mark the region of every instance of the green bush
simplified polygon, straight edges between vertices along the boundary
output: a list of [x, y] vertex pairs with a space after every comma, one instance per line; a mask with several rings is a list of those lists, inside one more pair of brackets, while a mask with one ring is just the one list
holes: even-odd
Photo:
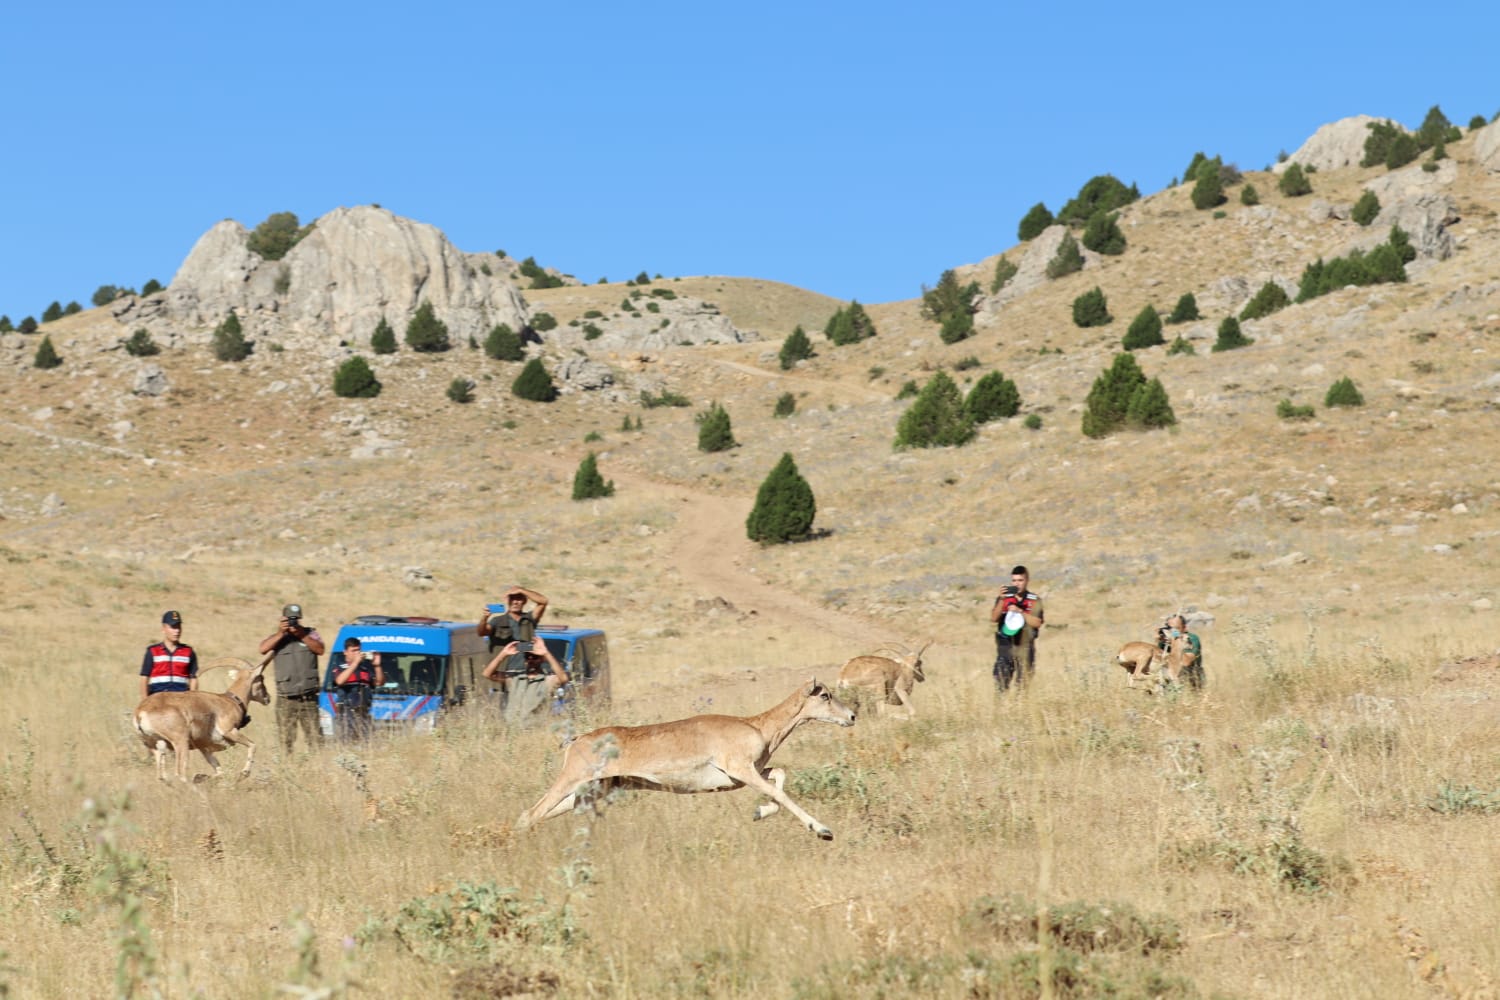
[[612, 481], [605, 482], [597, 467], [597, 457], [591, 450], [581, 462], [575, 474], [572, 492], [572, 500], [579, 501], [612, 496], [616, 490]]
[[1366, 138], [1363, 149], [1363, 156], [1359, 165], [1365, 167], [1377, 166], [1386, 163], [1396, 137], [1405, 135], [1404, 130], [1393, 122], [1386, 120], [1368, 123], [1367, 128], [1369, 133]]
[[1133, 392], [1127, 406], [1126, 423], [1129, 427], [1142, 430], [1157, 429], [1175, 425], [1177, 422], [1164, 387], [1158, 378], [1154, 378]]
[[1303, 196], [1312, 192], [1312, 186], [1301, 165], [1294, 162], [1285, 171], [1278, 182], [1278, 190], [1284, 195], [1291, 197]]
[[1415, 250], [1411, 246], [1407, 234], [1398, 227], [1393, 226], [1387, 242], [1374, 247], [1369, 253], [1359, 250], [1352, 251], [1346, 256], [1325, 261], [1321, 258], [1306, 266], [1299, 283], [1299, 291], [1295, 301], [1300, 303], [1351, 285], [1360, 286], [1382, 283], [1400, 283], [1406, 281], [1405, 263], [1415, 258]]
[[558, 393], [551, 377], [540, 358], [532, 358], [526, 364], [513, 382], [511, 388], [512, 393], [519, 398], [536, 402], [551, 402], [557, 398]]
[[1241, 204], [1248, 207], [1252, 207], [1258, 205], [1260, 201], [1257, 189], [1252, 184], [1246, 184], [1241, 191], [1240, 198]]
[[13, 332], [15, 328], [12, 321], [8, 315], [0, 315], [0, 333], [4, 333]]
[[47, 323], [55, 321], [63, 316], [63, 312], [61, 303], [54, 300], [44, 311], [42, 315], [42, 323]]
[[785, 453], [760, 486], [755, 503], [746, 521], [747, 536], [753, 541], [763, 544], [778, 544], [806, 537], [810, 531], [816, 514], [816, 501], [811, 487], [801, 475], [790, 453]]
[[857, 300], [852, 300], [848, 307], [838, 309], [825, 326], [824, 335], [836, 346], [849, 345], [876, 335], [876, 331], [873, 322]]
[[955, 270], [944, 270], [936, 287], [930, 289], [923, 287], [920, 313], [924, 319], [939, 323], [941, 340], [950, 345], [965, 339], [973, 333], [973, 315], [977, 310], [976, 301], [981, 293], [978, 282], [960, 285]]
[[216, 327], [211, 339], [211, 349], [216, 359], [223, 362], [239, 362], [248, 357], [251, 352], [250, 346], [244, 338], [241, 324], [235, 312], [231, 310], [227, 318]]
[[487, 356], [494, 360], [512, 362], [523, 360], [525, 356], [521, 338], [506, 324], [502, 323], [494, 326], [487, 336], [484, 346], [484, 350]]
[[1126, 239], [1118, 224], [1118, 213], [1107, 213], [1100, 211], [1091, 216], [1081, 237], [1082, 246], [1104, 255], [1122, 255], [1126, 248]]
[[1079, 328], [1090, 328], [1109, 324], [1113, 319], [1108, 310], [1107, 300], [1101, 288], [1096, 285], [1093, 289], [1079, 296], [1074, 300], [1072, 308], [1073, 321]]
[[585, 322], [581, 328], [586, 342], [600, 338], [603, 334], [603, 329], [593, 322]]
[[1040, 430], [1044, 422], [1039, 414], [1033, 413], [1027, 415], [1023, 421], [1023, 426], [1030, 430]]
[[406, 327], [405, 342], [415, 351], [427, 353], [443, 352], [449, 350], [450, 346], [448, 327], [435, 316], [435, 312], [430, 302], [423, 301]]
[[1017, 384], [997, 371], [992, 371], [980, 378], [970, 390], [964, 401], [964, 412], [975, 425], [982, 424], [993, 420], [1015, 416], [1020, 410], [1022, 403]]
[[1059, 211], [1056, 221], [1071, 224], [1085, 224], [1095, 214], [1101, 212], [1108, 213], [1132, 203], [1140, 198], [1139, 190], [1133, 185], [1128, 187], [1111, 175], [1096, 175], [1083, 185], [1078, 194]]
[[387, 355], [396, 353], [398, 347], [394, 331], [383, 314], [371, 336], [370, 344], [372, 352], [377, 355]]
[[1305, 421], [1313, 418], [1315, 414], [1314, 408], [1310, 405], [1296, 405], [1288, 398], [1284, 398], [1277, 404], [1276, 413], [1279, 419]]
[[336, 395], [343, 398], [372, 398], [378, 396], [382, 389], [382, 385], [373, 372], [368, 363], [362, 356], [356, 355], [344, 361], [336, 370], [333, 382], [333, 389]]
[[1018, 266], [1010, 261], [1006, 256], [1002, 255], [997, 261], [989, 289], [990, 294], [998, 293], [1018, 272]]
[[958, 446], [972, 439], [975, 433], [974, 421], [966, 412], [962, 396], [957, 386], [945, 372], [939, 370], [931, 378], [899, 419], [894, 447], [900, 449], [919, 447]]
[[1434, 148], [1445, 141], [1454, 127], [1439, 106], [1435, 105], [1430, 108], [1414, 136], [1420, 148], [1424, 150]]
[[458, 404], [466, 404], [472, 402], [474, 398], [475, 381], [466, 377], [460, 376], [454, 378], [450, 383], [446, 391], [446, 395], [449, 400]]
[[1023, 242], [1033, 239], [1054, 223], [1054, 216], [1044, 203], [1039, 202], [1030, 209], [1020, 222], [1018, 228], [1018, 239]]
[[1361, 226], [1368, 226], [1379, 216], [1381, 205], [1377, 195], [1371, 190], [1366, 189], [1352, 208], [1350, 217]]
[[537, 332], [547, 332], [557, 327], [558, 322], [551, 314], [544, 312], [539, 312], [532, 315], [530, 323], [530, 327]]
[[1291, 301], [1288, 295], [1276, 282], [1268, 280], [1263, 285], [1245, 306], [1239, 315], [1239, 320], [1246, 321], [1262, 318], [1290, 305]]
[[154, 341], [150, 333], [145, 327], [136, 329], [124, 344], [125, 352], [134, 357], [145, 357], [160, 354], [160, 348]]
[[1414, 137], [1403, 132], [1392, 140], [1386, 156], [1385, 163], [1388, 169], [1395, 170], [1416, 160], [1422, 151], [1419, 143]]
[[1217, 338], [1210, 351], [1215, 353], [1244, 347], [1254, 343], [1253, 339], [1247, 337], [1242, 333], [1239, 322], [1235, 317], [1231, 316], [1223, 320], [1217, 330]]
[[1180, 297], [1165, 322], [1169, 324], [1179, 324], [1184, 322], [1195, 321], [1201, 318], [1194, 293], [1186, 293]]
[[112, 285], [100, 285], [91, 297], [92, 306], [101, 307], [107, 305], [124, 294], [124, 290]]
[[951, 366], [955, 372], [960, 372], [969, 370], [980, 367], [981, 363], [977, 356], [973, 355], [969, 355], [953, 362]]
[[1468, 127], [1471, 132], [1482, 128], [1488, 123], [1483, 115], [1473, 115], [1468, 123]]
[[272, 213], [250, 233], [247, 240], [247, 248], [267, 261], [281, 260], [292, 248], [312, 231], [314, 224], [299, 228], [299, 220], [294, 212]]
[[1133, 394], [1148, 383], [1132, 354], [1127, 352], [1116, 355], [1110, 368], [1096, 378], [1086, 399], [1081, 431], [1090, 438], [1103, 437], [1124, 426]]
[[565, 283], [561, 278], [548, 272], [536, 263], [534, 257], [529, 256], [520, 263], [518, 270], [521, 276], [530, 279], [529, 289], [544, 289], [560, 287]]
[[1347, 375], [1331, 385], [1324, 398], [1324, 405], [1328, 407], [1356, 407], [1364, 405], [1365, 400], [1353, 381]]
[[654, 396], [649, 391], [642, 391], [640, 398], [642, 404], [645, 408], [650, 409], [661, 407], [687, 407], [691, 405], [688, 398], [674, 391], [664, 389]]
[[1160, 345], [1165, 342], [1162, 333], [1163, 325], [1159, 314], [1153, 305], [1147, 304], [1132, 321], [1121, 345], [1127, 350], [1135, 350]]
[[34, 317], [29, 315], [24, 317], [17, 328], [18, 332], [24, 335], [29, 335], [35, 332], [38, 328], [38, 322]]
[[1081, 270], [1084, 265], [1084, 259], [1077, 243], [1070, 232], [1063, 236], [1054, 255], [1045, 268], [1046, 276], [1050, 279], [1055, 279]]
[[788, 370], [794, 367], [798, 362], [812, 357], [814, 353], [811, 342], [800, 323], [785, 339], [778, 356], [781, 369]]
[[707, 410], [699, 413], [695, 418], [699, 428], [698, 439], [698, 450], [708, 453], [723, 451], [735, 447], [737, 443], [733, 437], [730, 415], [718, 402], [712, 402]]
[[773, 409], [773, 417], [778, 418], [784, 418], [789, 416], [796, 411], [796, 400], [794, 394], [788, 391], [781, 394], [778, 398]]
[[1190, 195], [1194, 207], [1200, 210], [1206, 210], [1214, 208], [1226, 201], [1221, 180], [1217, 169], [1200, 171]]
[[651, 279], [646, 270], [642, 270], [629, 284], [640, 285], [646, 285], [651, 283]]
[[163, 286], [155, 279], [151, 279], [146, 282], [141, 291], [141, 296], [148, 296], [154, 294], [163, 290]]
[[899, 400], [909, 398], [915, 398], [920, 392], [920, 387], [915, 380], [908, 380], [900, 387], [894, 399]]
[[1180, 355], [1195, 355], [1196, 351], [1194, 347], [1189, 341], [1178, 335], [1169, 346], [1167, 352], [1167, 356]]
[[63, 364], [62, 359], [55, 350], [49, 335], [45, 335], [38, 346], [33, 359], [33, 367], [45, 370], [57, 368]]

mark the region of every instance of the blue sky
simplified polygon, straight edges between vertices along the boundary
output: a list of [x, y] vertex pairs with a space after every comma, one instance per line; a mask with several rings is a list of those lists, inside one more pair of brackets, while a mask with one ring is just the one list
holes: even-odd
[[304, 223], [337, 206], [372, 203], [440, 228], [460, 249], [525, 255], [584, 279], [714, 274], [767, 278], [867, 304], [915, 297], [947, 269], [1013, 246], [1018, 221], [1037, 200], [1056, 210], [1094, 174], [1110, 173], [1148, 193], [1165, 188], [1199, 149], [1250, 170], [1265, 167], [1325, 123], [1363, 112], [1415, 126], [1435, 103], [1457, 124], [1500, 111], [1500, 73], [1493, 68], [1500, 4], [1467, 0], [1428, 8], [1393, 2], [1215, 4], [811, 3], [288, 3], [268, 0], [246, 4], [8, 4], [1, 15], [0, 312], [18, 321], [55, 301], [88, 303], [97, 286], [168, 282], [199, 236], [224, 217], [253, 226], [273, 212], [294, 211]]

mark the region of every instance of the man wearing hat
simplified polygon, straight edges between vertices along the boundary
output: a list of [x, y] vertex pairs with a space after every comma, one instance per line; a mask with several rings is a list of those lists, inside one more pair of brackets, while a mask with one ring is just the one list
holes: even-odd
[[322, 744], [318, 715], [318, 692], [321, 681], [317, 659], [325, 652], [325, 645], [316, 630], [302, 624], [302, 610], [299, 604], [288, 604], [283, 607], [278, 629], [260, 643], [260, 654], [265, 655], [275, 651], [276, 707], [277, 722], [285, 754], [291, 755], [298, 730], [302, 732], [306, 749], [310, 751]]
[[1035, 664], [1035, 641], [1044, 621], [1042, 598], [1029, 590], [1029, 572], [1023, 564], [1012, 568], [1010, 585], [1003, 588], [992, 606], [991, 620], [996, 626], [997, 657], [992, 671], [1000, 692], [1006, 691], [1013, 681], [1022, 687], [1031, 679]]
[[[548, 597], [519, 585], [514, 585], [505, 591], [506, 612], [493, 615], [486, 606], [477, 624], [478, 635], [488, 637], [490, 652], [495, 653], [514, 641], [528, 641], [534, 638], [536, 626], [541, 620], [548, 606]], [[512, 672], [518, 672], [524, 667], [524, 656], [515, 653], [509, 665]], [[533, 605], [527, 609], [528, 601]]]
[[140, 670], [142, 699], [151, 694], [168, 691], [191, 691], [197, 689], [198, 664], [195, 651], [188, 645], [181, 643], [182, 619], [178, 611], [173, 610], [163, 613], [161, 620], [162, 641], [147, 647]]

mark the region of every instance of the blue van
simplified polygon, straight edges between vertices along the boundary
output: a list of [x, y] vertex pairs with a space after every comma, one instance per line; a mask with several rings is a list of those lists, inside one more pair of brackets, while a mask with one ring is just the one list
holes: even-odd
[[[372, 694], [371, 720], [376, 731], [401, 730], [430, 731], [445, 710], [465, 703], [468, 699], [498, 696], [498, 691], [481, 674], [490, 658], [487, 638], [479, 636], [474, 622], [443, 621], [431, 617], [366, 615], [340, 627], [332, 647], [318, 700], [320, 725], [324, 736], [334, 736], [339, 694], [332, 680], [343, 666], [344, 641], [357, 636], [364, 652], [380, 652], [386, 684]], [[559, 691], [562, 707], [579, 698], [607, 704], [610, 694], [609, 661], [606, 634], [600, 629], [542, 625], [536, 631], [569, 673], [571, 682]], [[504, 612], [505, 605], [490, 604], [489, 609]]]

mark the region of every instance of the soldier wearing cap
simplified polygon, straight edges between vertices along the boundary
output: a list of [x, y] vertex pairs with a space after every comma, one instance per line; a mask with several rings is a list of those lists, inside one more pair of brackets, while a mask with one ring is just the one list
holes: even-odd
[[990, 617], [996, 628], [997, 654], [993, 669], [993, 675], [1000, 692], [1005, 692], [1013, 682], [1021, 688], [1032, 678], [1035, 665], [1035, 641], [1044, 622], [1043, 600], [1029, 589], [1029, 572], [1024, 565], [1016, 565], [1011, 572], [1010, 584], [1003, 588], [993, 604]]
[[144, 655], [140, 671], [142, 699], [151, 694], [168, 691], [191, 691], [197, 689], [198, 664], [195, 651], [188, 645], [181, 643], [182, 619], [178, 611], [173, 610], [163, 613], [161, 620], [162, 641], [149, 646]]
[[262, 656], [275, 651], [277, 723], [285, 753], [291, 755], [298, 730], [302, 732], [306, 749], [310, 751], [322, 743], [317, 703], [320, 678], [318, 659], [325, 651], [325, 644], [316, 630], [302, 623], [302, 610], [299, 604], [288, 604], [283, 607], [278, 629], [262, 641], [259, 648]]

